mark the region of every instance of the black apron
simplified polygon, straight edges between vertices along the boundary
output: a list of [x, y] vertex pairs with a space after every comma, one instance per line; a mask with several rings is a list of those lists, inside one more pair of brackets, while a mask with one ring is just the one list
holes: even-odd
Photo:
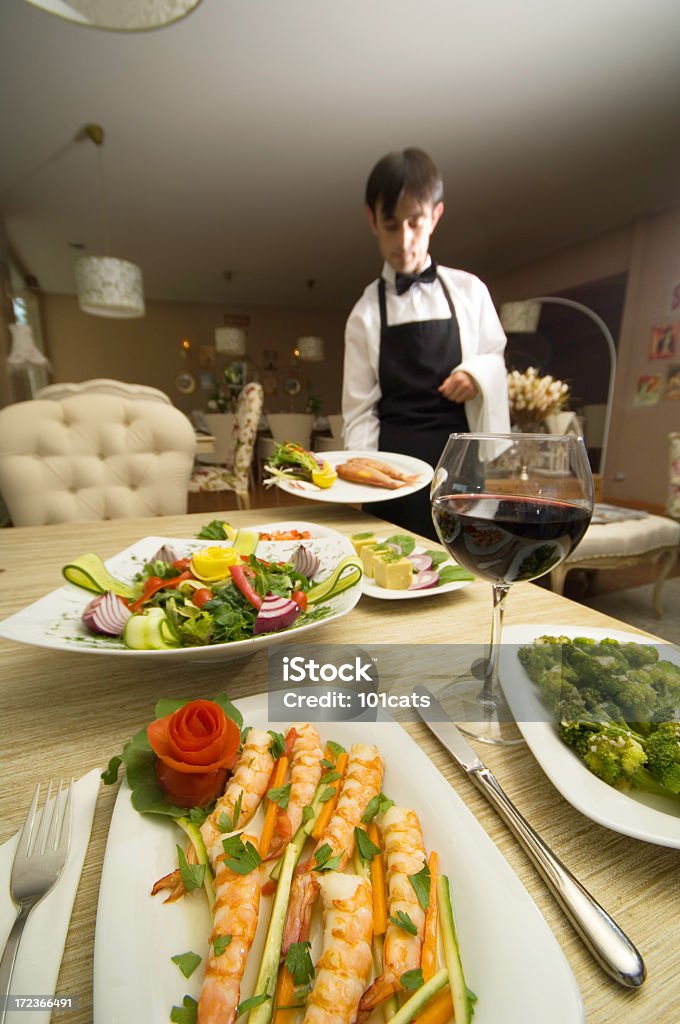
[[[379, 382], [382, 394], [377, 407], [380, 423], [379, 450], [417, 457], [435, 467], [451, 432], [469, 432], [464, 404], [447, 400], [436, 390], [462, 358], [459, 327], [451, 297], [442, 279], [438, 277], [451, 313], [451, 318], [387, 325], [385, 283], [382, 277], [378, 283], [380, 316]], [[401, 498], [365, 505], [365, 511], [395, 523], [404, 529], [438, 540], [431, 518], [428, 485], [415, 493]]]

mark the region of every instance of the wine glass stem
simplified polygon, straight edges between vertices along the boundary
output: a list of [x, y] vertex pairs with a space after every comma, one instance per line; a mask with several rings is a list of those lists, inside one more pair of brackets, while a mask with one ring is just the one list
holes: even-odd
[[495, 706], [499, 696], [499, 661], [501, 646], [504, 607], [504, 603], [509, 590], [509, 585], [494, 584], [492, 588], [493, 596], [493, 611], [489, 655], [487, 660], [482, 693], [482, 703], [489, 706]]

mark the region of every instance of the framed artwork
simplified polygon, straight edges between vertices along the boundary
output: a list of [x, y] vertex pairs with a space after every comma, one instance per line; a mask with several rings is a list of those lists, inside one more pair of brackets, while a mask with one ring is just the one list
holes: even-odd
[[178, 391], [182, 394], [188, 395], [193, 393], [196, 388], [196, 381], [193, 374], [186, 372], [178, 375], [175, 382], [175, 385]]
[[665, 388], [663, 396], [664, 400], [680, 400], [680, 365], [672, 365], [668, 369]]
[[648, 356], [651, 360], [671, 358], [680, 354], [680, 322], [653, 326], [650, 338]]
[[657, 373], [639, 375], [634, 401], [634, 406], [649, 406], [658, 403], [661, 391], [662, 375]]

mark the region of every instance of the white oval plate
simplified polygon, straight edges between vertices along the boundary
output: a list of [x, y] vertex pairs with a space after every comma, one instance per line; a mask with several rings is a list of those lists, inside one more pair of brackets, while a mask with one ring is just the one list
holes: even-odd
[[[386, 600], [406, 600], [431, 597], [457, 590], [470, 584], [473, 580], [454, 581], [423, 590], [393, 590], [382, 587], [376, 584], [374, 578], [363, 575], [362, 588], [364, 594], [371, 597]], [[447, 559], [437, 567], [442, 568], [447, 565], [457, 565], [452, 559]], [[427, 549], [417, 545], [412, 553], [422, 553]]]
[[338, 478], [330, 488], [322, 489], [309, 482], [276, 478], [276, 485], [282, 490], [291, 495], [316, 501], [342, 503], [366, 503], [391, 500], [417, 492], [430, 483], [434, 473], [433, 468], [427, 463], [416, 458], [395, 453], [376, 451], [343, 450], [318, 453], [319, 457], [330, 464], [334, 469], [339, 464], [353, 458], [371, 458], [388, 463], [395, 468], [410, 475], [418, 475], [419, 479], [415, 484], [393, 490], [351, 482]]
[[[410, 736], [396, 722], [384, 720], [325, 723], [319, 726], [323, 740], [332, 739], [348, 747], [353, 743], [376, 742], [385, 760], [384, 792], [404, 806], [414, 808], [419, 815], [427, 848], [437, 850], [442, 871], [450, 877], [458, 939], [467, 983], [477, 995], [474, 1024], [582, 1024], [584, 1011], [578, 987], [559, 944], [517, 876], [468, 808]], [[170, 959], [190, 949], [204, 958], [211, 924], [206, 904], [200, 896], [169, 904], [148, 895], [152, 884], [176, 865], [176, 843], [183, 843], [184, 835], [171, 820], [139, 815], [131, 806], [129, 788], [122, 783], [110, 826], [101, 879], [94, 950], [94, 1017], [98, 1024], [143, 1021], [147, 1024], [167, 1024], [172, 1005], [180, 1006], [186, 993], [198, 999], [203, 975], [203, 964], [186, 980]], [[270, 897], [263, 897], [258, 930], [246, 967], [240, 1000], [252, 995], [269, 915]], [[285, 724], [268, 722], [266, 694], [260, 694], [237, 702], [247, 726], [285, 730]], [[380, 1006], [366, 1024], [383, 1021]], [[317, 938], [313, 930], [313, 959], [318, 956]]]
[[680, 649], [671, 644], [623, 631], [560, 625], [546, 624], [505, 627], [499, 669], [504, 692], [517, 723], [528, 745], [541, 768], [563, 797], [585, 816], [617, 832], [642, 840], [674, 848], [680, 848], [680, 803], [634, 790], [624, 793], [613, 788], [592, 774], [573, 751], [560, 740], [555, 725], [546, 719], [550, 714], [539, 699], [537, 687], [530, 679], [517, 657], [517, 646], [530, 643], [542, 635], [575, 637], [581, 636], [599, 640], [609, 637], [623, 642], [648, 643], [658, 648], [662, 658], [680, 664]]
[[[333, 611], [327, 617], [298, 627], [241, 641], [203, 646], [161, 650], [134, 650], [127, 648], [119, 638], [98, 637], [88, 632], [81, 622], [81, 615], [94, 594], [70, 583], [66, 584], [6, 619], [0, 623], [0, 636], [21, 643], [58, 650], [141, 658], [162, 658], [169, 662], [192, 660], [223, 660], [246, 656], [272, 643], [282, 643], [318, 628], [348, 613], [357, 603], [362, 593], [360, 585], [354, 586], [327, 602]], [[319, 579], [326, 577], [343, 557], [356, 553], [349, 539], [335, 530], [307, 522], [273, 522], [252, 527], [257, 532], [271, 532], [295, 529], [310, 532], [312, 539], [304, 542], [320, 559]], [[209, 545], [228, 546], [229, 542], [159, 537], [152, 536], [142, 539], [105, 562], [110, 573], [128, 582], [163, 544], [168, 544], [183, 554]], [[256, 550], [258, 557], [273, 561], [286, 561], [299, 545], [300, 541], [260, 541]]]

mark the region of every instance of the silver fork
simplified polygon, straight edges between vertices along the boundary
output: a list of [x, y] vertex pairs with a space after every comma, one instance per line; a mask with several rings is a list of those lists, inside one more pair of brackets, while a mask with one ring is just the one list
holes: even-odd
[[19, 839], [10, 875], [10, 894], [19, 911], [6, 943], [0, 964], [0, 1024], [4, 1024], [7, 1010], [10, 987], [18, 949], [25, 924], [32, 910], [53, 888], [61, 876], [68, 854], [71, 829], [72, 781], [66, 791], [61, 780], [52, 802], [52, 781], [49, 782], [44, 806], [36, 830], [37, 809], [40, 791], [40, 783], [36, 787], [28, 814]]

